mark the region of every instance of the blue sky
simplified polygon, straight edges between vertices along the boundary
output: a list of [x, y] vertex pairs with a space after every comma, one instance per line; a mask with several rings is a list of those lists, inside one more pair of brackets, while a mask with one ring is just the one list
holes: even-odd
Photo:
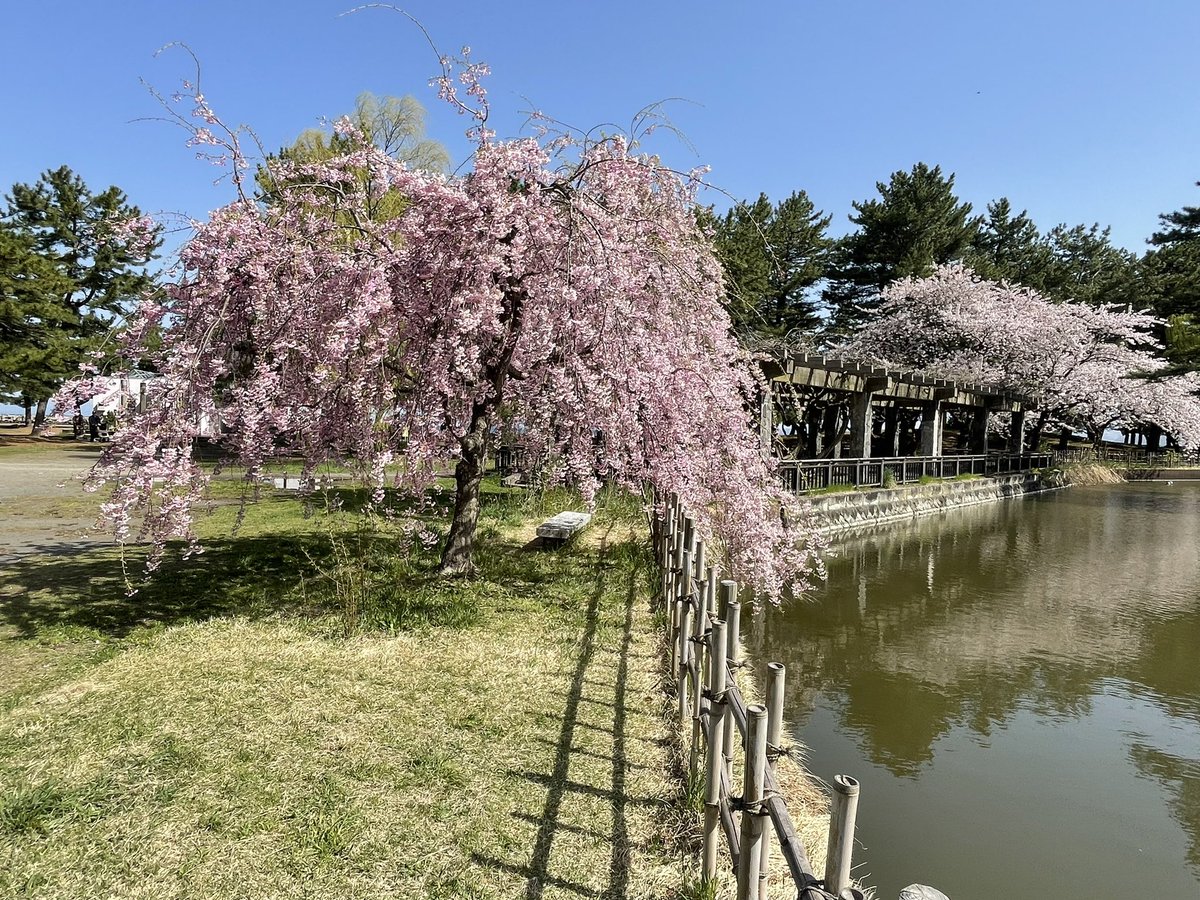
[[[1140, 252], [1160, 212], [1200, 202], [1200, 118], [1198, 114], [1200, 5], [1194, 0], [1099, 1], [901, 2], [838, 0], [745, 3], [679, 2], [409, 2], [404, 4], [446, 52], [470, 43], [475, 57], [492, 65], [493, 125], [503, 137], [520, 133], [527, 109], [536, 108], [571, 124], [626, 123], [640, 107], [662, 98], [679, 97], [668, 109], [692, 147], [659, 132], [649, 146], [680, 169], [708, 163], [713, 181], [734, 196], [781, 198], [801, 187], [834, 219], [834, 233], [845, 232], [851, 201], [874, 196], [876, 182], [921, 160], [955, 173], [958, 193], [978, 208], [1004, 194], [1045, 229], [1059, 222], [1111, 224], [1115, 241]], [[213, 187], [214, 169], [194, 159], [181, 130], [150, 119], [160, 112], [139, 77], [170, 93], [191, 70], [184, 53], [152, 54], [169, 41], [186, 41], [202, 61], [205, 93], [224, 119], [251, 124], [269, 150], [289, 142], [303, 129], [348, 110], [360, 91], [416, 95], [429, 108], [429, 132], [465, 158], [464, 120], [439, 103], [427, 82], [438, 66], [420, 33], [397, 14], [376, 9], [338, 17], [354, 4], [345, 0], [156, 0], [26, 2], [0, 0], [0, 104], [5, 120], [0, 149], [0, 190], [64, 163], [96, 189], [115, 183], [146, 211], [174, 211], [201, 218], [231, 197], [228, 186]]]

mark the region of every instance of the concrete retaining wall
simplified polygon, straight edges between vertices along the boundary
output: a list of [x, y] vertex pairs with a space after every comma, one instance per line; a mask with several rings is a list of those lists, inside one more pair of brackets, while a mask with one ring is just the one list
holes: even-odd
[[820, 531], [828, 535], [854, 528], [915, 518], [955, 508], [990, 502], [1065, 487], [1067, 483], [1060, 473], [1005, 475], [958, 481], [947, 481], [923, 485], [910, 485], [889, 489], [873, 489], [821, 495], [811, 498]]

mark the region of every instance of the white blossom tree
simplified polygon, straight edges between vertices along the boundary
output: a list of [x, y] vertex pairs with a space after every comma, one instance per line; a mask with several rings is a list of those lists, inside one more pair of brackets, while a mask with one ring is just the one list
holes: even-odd
[[1032, 397], [1041, 409], [1041, 426], [1054, 423], [1083, 428], [1098, 444], [1106, 428], [1156, 425], [1172, 435], [1182, 447], [1200, 447], [1200, 379], [1190, 375], [1154, 381], [1146, 378], [1165, 369], [1165, 362], [1155, 354], [1152, 333], [1159, 321], [1146, 314], [1080, 304], [1051, 302], [1031, 289], [982, 279], [966, 267], [943, 266], [926, 278], [897, 280], [884, 291], [878, 315], [842, 347], [844, 353], [876, 359], [888, 365], [917, 368], [950, 378], [997, 384]]

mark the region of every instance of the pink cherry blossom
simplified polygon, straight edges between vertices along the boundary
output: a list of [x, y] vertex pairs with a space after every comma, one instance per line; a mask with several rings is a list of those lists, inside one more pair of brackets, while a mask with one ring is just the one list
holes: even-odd
[[1194, 374], [1155, 381], [1136, 376], [1151, 375], [1165, 368], [1152, 336], [1160, 322], [1147, 314], [1075, 303], [1054, 303], [1027, 288], [984, 280], [965, 267], [943, 266], [926, 278], [900, 280], [885, 289], [878, 316], [842, 348], [844, 353], [876, 359], [887, 365], [909, 367], [955, 379], [1001, 385], [1035, 400], [1044, 423], [1084, 428], [1098, 440], [1106, 428], [1157, 425], [1172, 435], [1182, 447], [1200, 447], [1200, 380]]
[[[446, 571], [469, 571], [484, 457], [501, 431], [519, 431], [545, 481], [574, 484], [589, 501], [605, 480], [660, 498], [674, 491], [697, 517], [699, 533], [724, 555], [730, 573], [772, 598], [802, 588], [819, 563], [808, 512], [783, 490], [754, 430], [757, 390], [722, 305], [722, 274], [710, 240], [695, 224], [696, 177], [682, 177], [618, 136], [586, 142], [555, 137], [501, 141], [480, 131], [471, 172], [458, 178], [413, 171], [364, 143], [343, 156], [315, 164], [274, 162], [276, 190], [268, 207], [243, 198], [213, 213], [182, 251], [182, 276], [160, 297], [146, 299], [130, 332], [129, 358], [151, 353], [145, 338], [161, 328], [162, 347], [153, 353], [161, 375], [144, 412], [108, 446], [88, 481], [112, 490], [104, 514], [122, 540], [145, 535], [160, 550], [168, 538], [192, 539], [191, 514], [210, 478], [190, 453], [202, 418], [222, 423], [221, 445], [253, 481], [280, 454], [300, 454], [308, 477], [330, 460], [354, 467], [366, 484], [419, 494], [447, 467], [455, 468], [458, 497], [442, 563]], [[449, 68], [438, 84], [448, 102], [485, 121], [484, 66], [469, 63], [459, 77], [473, 108], [459, 99]], [[370, 214], [381, 192], [403, 198], [399, 213], [380, 221]], [[197, 113], [206, 127], [219, 119], [198, 99]], [[221, 145], [238, 154], [237, 140], [222, 137]]]

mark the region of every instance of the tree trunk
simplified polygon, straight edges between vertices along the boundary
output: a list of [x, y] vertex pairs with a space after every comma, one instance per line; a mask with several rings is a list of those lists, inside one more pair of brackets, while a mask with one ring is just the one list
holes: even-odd
[[1048, 420], [1048, 416], [1046, 412], [1041, 412], [1038, 417], [1032, 432], [1028, 437], [1028, 446], [1030, 451], [1035, 453], [1040, 451], [1043, 433]]
[[47, 413], [48, 401], [47, 397], [37, 401], [36, 411], [33, 424], [35, 430], [41, 428], [45, 422]]
[[491, 413], [503, 403], [512, 360], [522, 327], [525, 295], [518, 279], [514, 278], [506, 285], [505, 298], [507, 309], [505, 316], [506, 332], [497, 360], [484, 368], [484, 378], [492, 387], [491, 394], [473, 404], [470, 427], [460, 442], [460, 456], [455, 468], [456, 493], [454, 514], [438, 571], [444, 575], [468, 576], [474, 573], [472, 554], [480, 509], [480, 488], [486, 462], [488, 427]]
[[471, 429], [461, 442], [461, 455], [455, 467], [456, 492], [454, 513], [439, 567], [441, 574], [468, 576], [474, 573], [472, 553], [480, 510], [480, 489], [486, 461], [486, 415], [477, 405]]
[[24, 411], [24, 425], [27, 427], [31, 425], [32, 421], [32, 417], [31, 413], [32, 409], [32, 403], [31, 399], [27, 397], [23, 397], [22, 399]]

